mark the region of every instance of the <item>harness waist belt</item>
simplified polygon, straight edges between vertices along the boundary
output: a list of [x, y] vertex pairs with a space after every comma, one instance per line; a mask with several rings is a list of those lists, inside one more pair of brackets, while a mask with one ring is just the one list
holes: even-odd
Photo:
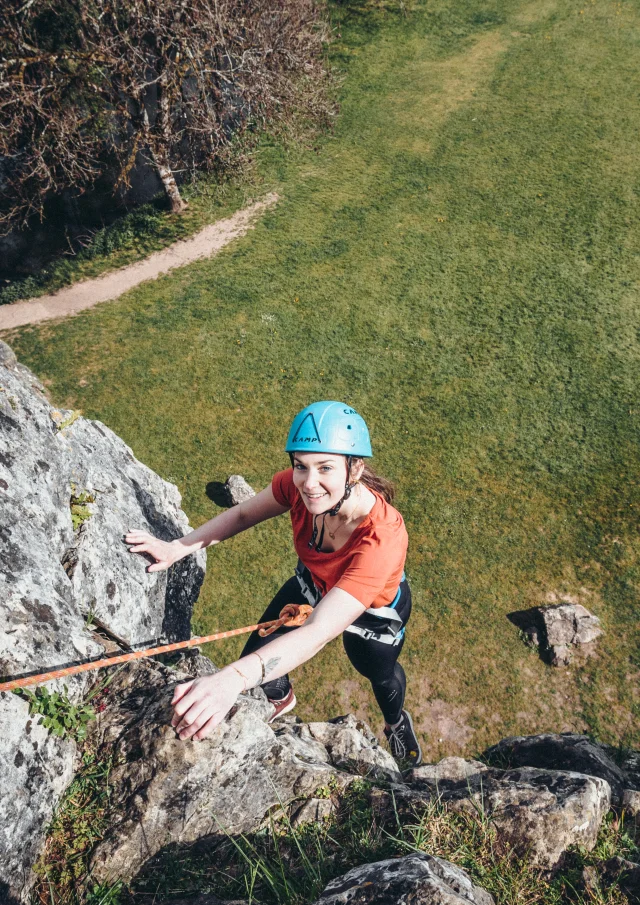
[[[382, 643], [393, 645], [398, 644], [403, 638], [405, 629], [401, 618], [395, 608], [400, 598], [401, 592], [400, 586], [393, 601], [389, 606], [376, 608], [370, 607], [359, 619], [365, 619], [370, 616], [387, 621], [387, 625], [381, 626], [379, 631], [372, 628], [366, 628], [355, 623], [347, 627], [344, 631], [359, 635], [368, 640], [375, 640]], [[319, 590], [307, 576], [309, 572], [300, 560], [295, 571], [303, 596], [314, 607], [319, 603], [322, 596]], [[400, 583], [406, 579], [404, 572]]]
[[392, 634], [388, 631], [377, 632], [363, 628], [354, 624], [352, 624], [344, 630], [347, 632], [359, 635], [367, 640], [374, 640], [380, 643], [395, 645], [399, 644], [404, 635], [405, 629], [403, 626], [397, 634]]

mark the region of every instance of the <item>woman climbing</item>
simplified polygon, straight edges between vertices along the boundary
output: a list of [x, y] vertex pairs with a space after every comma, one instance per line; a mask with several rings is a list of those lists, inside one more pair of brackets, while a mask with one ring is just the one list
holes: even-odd
[[406, 685], [405, 672], [398, 662], [411, 609], [411, 594], [404, 572], [408, 536], [401, 515], [391, 506], [393, 487], [364, 464], [372, 454], [366, 422], [349, 406], [331, 400], [308, 405], [293, 421], [286, 446], [292, 467], [275, 475], [270, 485], [252, 498], [219, 515], [186, 536], [167, 543], [141, 531], [130, 531], [125, 538], [132, 552], [150, 554], [156, 561], [148, 571], [164, 570], [186, 555], [224, 540], [264, 520], [289, 512], [299, 561], [294, 576], [287, 581], [268, 606], [260, 621], [276, 619], [288, 603], [311, 604], [313, 611], [302, 627], [281, 627], [268, 638], [252, 633], [239, 659], [216, 673], [179, 685], [174, 692], [172, 724], [182, 739], [203, 739], [224, 719], [240, 692], [260, 685], [273, 706], [272, 720], [296, 707], [296, 698], [287, 673], [316, 655], [327, 643], [342, 633], [345, 651], [354, 668], [369, 680], [385, 721], [384, 731], [394, 757], [405, 767], [421, 763], [421, 750], [409, 713], [403, 709]]

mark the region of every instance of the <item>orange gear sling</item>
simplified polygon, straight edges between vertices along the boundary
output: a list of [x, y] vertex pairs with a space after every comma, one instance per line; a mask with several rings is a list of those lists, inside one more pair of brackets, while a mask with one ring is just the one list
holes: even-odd
[[149, 657], [231, 637], [257, 630], [262, 637], [268, 636], [281, 627], [297, 627], [302, 625], [314, 609], [309, 605], [288, 604], [281, 610], [279, 619], [205, 636], [196, 637], [189, 640], [95, 660], [43, 673], [0, 683], [0, 692], [5, 692], [35, 684], [43, 683], [54, 679], [115, 665], [137, 659]]

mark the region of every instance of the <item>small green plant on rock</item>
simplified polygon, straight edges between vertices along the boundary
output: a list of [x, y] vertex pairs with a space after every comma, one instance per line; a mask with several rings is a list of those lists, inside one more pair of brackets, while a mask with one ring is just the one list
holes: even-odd
[[96, 843], [102, 838], [109, 825], [111, 810], [110, 775], [119, 761], [114, 747], [100, 748], [95, 737], [90, 735], [84, 744], [76, 774], [60, 802], [51, 821], [43, 854], [34, 869], [37, 879], [33, 902], [60, 905], [115, 905], [121, 901], [122, 882], [117, 880], [104, 884], [96, 884], [90, 877], [89, 860]]
[[83, 741], [87, 733], [88, 725], [96, 716], [94, 709], [86, 703], [76, 705], [72, 703], [68, 696], [68, 688], [64, 685], [64, 694], [57, 691], [50, 692], [46, 687], [42, 686], [34, 690], [28, 689], [22, 689], [15, 691], [29, 702], [29, 715], [39, 715], [43, 718], [38, 722], [59, 738], [70, 737], [77, 741]]
[[58, 432], [61, 432], [73, 424], [77, 419], [81, 417], [82, 413], [80, 410], [73, 410], [67, 417], [60, 421], [56, 423]]
[[70, 500], [70, 506], [73, 529], [77, 532], [81, 527], [93, 514], [88, 505], [95, 502], [95, 495], [85, 491], [79, 491], [72, 483], [71, 488], [72, 492]]

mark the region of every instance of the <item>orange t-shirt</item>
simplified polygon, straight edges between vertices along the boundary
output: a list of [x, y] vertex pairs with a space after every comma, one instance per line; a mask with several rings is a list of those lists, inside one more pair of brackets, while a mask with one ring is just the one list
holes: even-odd
[[329, 553], [319, 552], [308, 546], [313, 531], [313, 519], [293, 482], [293, 468], [275, 474], [272, 483], [272, 493], [279, 504], [289, 507], [296, 551], [300, 559], [310, 572], [314, 582], [323, 596], [334, 587], [340, 588], [353, 596], [366, 607], [378, 608], [390, 604], [396, 595], [403, 573], [408, 543], [408, 537], [402, 515], [373, 490], [376, 501], [371, 511], [339, 550]]

